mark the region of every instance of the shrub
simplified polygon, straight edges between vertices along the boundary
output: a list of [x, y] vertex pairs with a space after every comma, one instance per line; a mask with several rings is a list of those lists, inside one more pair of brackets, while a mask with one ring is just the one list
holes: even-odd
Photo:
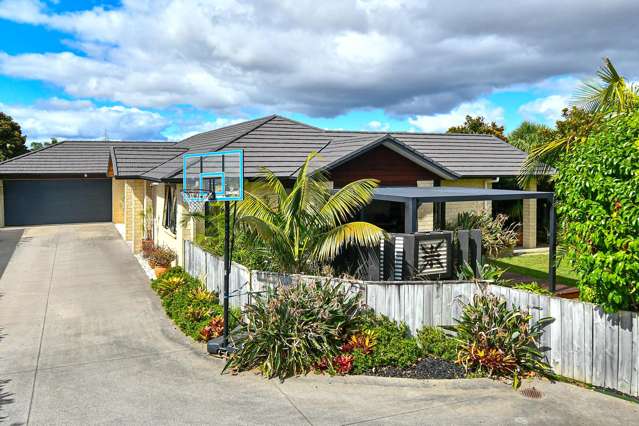
[[158, 266], [168, 267], [177, 257], [175, 251], [168, 247], [156, 247], [149, 253], [149, 262]]
[[585, 143], [576, 145], [561, 161], [555, 178], [558, 203], [558, 216], [561, 220], [562, 230], [562, 243], [566, 248], [566, 255], [579, 278], [579, 286], [582, 297], [601, 305], [609, 312], [624, 309], [639, 309], [639, 205], [639, 111], [632, 114], [620, 115], [607, 121], [598, 131], [590, 135]]
[[471, 266], [467, 263], [465, 263], [460, 268], [457, 274], [457, 279], [465, 281], [491, 281], [499, 285], [503, 285], [508, 282], [502, 277], [506, 271], [489, 263], [486, 263], [478, 268], [477, 278], [475, 276], [475, 272]]
[[336, 286], [328, 282], [302, 283], [295, 286], [269, 290], [266, 296], [257, 299], [255, 303], [246, 306], [243, 327], [247, 335], [240, 340], [241, 349], [229, 358], [226, 367], [241, 371], [257, 368], [268, 378], [277, 377], [283, 379], [292, 375], [305, 374], [317, 365], [325, 365], [332, 370], [337, 367], [335, 358], [340, 352], [340, 347], [347, 338], [357, 332], [360, 296], [348, 291], [341, 286]]
[[454, 339], [447, 336], [441, 328], [435, 327], [424, 327], [417, 332], [416, 338], [417, 344], [421, 351], [423, 356], [434, 357], [453, 362], [457, 359], [457, 352], [458, 342]]
[[373, 369], [386, 366], [393, 366], [403, 368], [410, 366], [416, 363], [421, 353], [416, 340], [410, 336], [408, 326], [404, 323], [398, 324], [384, 316], [370, 316], [362, 326], [365, 332], [375, 335], [375, 345], [371, 352], [366, 353], [360, 348], [354, 348], [352, 352], [353, 356], [353, 373], [357, 374], [361, 374]]
[[537, 294], [541, 295], [552, 296], [552, 292], [538, 284], [539, 283], [532, 281], [534, 282], [526, 282], [514, 283], [511, 287], [516, 289], [528, 291]]
[[505, 250], [513, 247], [517, 244], [518, 238], [518, 231], [520, 224], [516, 223], [506, 226], [507, 216], [503, 214], [498, 214], [493, 220], [492, 216], [485, 212], [478, 213], [472, 212], [463, 212], [458, 214], [456, 223], [451, 224], [447, 224], [447, 228], [452, 230], [469, 229], [480, 229], [482, 241], [482, 252], [492, 257], [495, 257]]
[[506, 301], [484, 290], [474, 296], [472, 304], [465, 305], [457, 327], [457, 340], [459, 344], [458, 361], [466, 370], [494, 377], [511, 377], [515, 388], [519, 387], [522, 377], [536, 373], [550, 375], [550, 368], [544, 359], [538, 346], [545, 326], [551, 322], [552, 318], [544, 318], [533, 324], [531, 315], [517, 308], [509, 309]]
[[543, 287], [536, 282], [513, 282], [502, 277], [506, 270], [488, 263], [481, 266], [478, 271], [478, 277], [475, 277], [473, 269], [466, 262], [459, 270], [456, 277], [460, 280], [471, 281], [491, 281], [497, 285], [523, 290], [542, 295], [552, 295], [552, 292]]
[[[161, 298], [163, 306], [167, 314], [185, 334], [197, 340], [202, 340], [201, 332], [206, 326], [211, 324], [214, 318], [223, 314], [223, 308], [218, 303], [217, 295], [207, 291], [201, 282], [187, 273], [180, 267], [173, 267], [159, 278], [151, 282], [151, 286]], [[236, 309], [231, 317], [239, 316]]]

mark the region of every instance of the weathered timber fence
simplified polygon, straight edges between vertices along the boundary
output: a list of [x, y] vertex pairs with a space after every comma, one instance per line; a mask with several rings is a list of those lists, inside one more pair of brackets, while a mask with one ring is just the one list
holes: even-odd
[[[551, 317], [556, 320], [545, 329], [541, 344], [546, 348], [545, 354], [554, 372], [563, 376], [598, 386], [614, 389], [633, 396], [639, 396], [639, 314], [624, 311], [608, 315], [597, 305], [571, 300], [534, 294], [526, 291], [492, 285], [487, 288], [493, 293], [502, 297], [512, 306], [518, 306], [531, 312], [535, 321], [543, 317]], [[368, 306], [394, 320], [405, 322], [413, 332], [424, 326], [453, 326], [461, 313], [463, 303], [468, 303], [480, 289], [476, 283], [447, 281], [443, 282], [372, 282], [333, 280], [355, 291], [359, 291]], [[231, 305], [240, 307], [249, 302], [253, 295], [273, 286], [292, 285], [301, 281], [314, 281], [326, 278], [255, 271], [251, 271], [241, 265], [233, 264], [230, 282], [231, 294], [240, 294], [230, 299]], [[221, 259], [208, 253], [188, 241], [185, 247], [185, 268], [189, 273], [206, 281], [207, 288], [220, 292], [222, 284], [223, 264]]]

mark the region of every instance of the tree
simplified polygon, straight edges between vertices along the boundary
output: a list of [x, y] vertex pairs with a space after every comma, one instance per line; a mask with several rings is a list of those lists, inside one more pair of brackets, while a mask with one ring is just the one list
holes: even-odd
[[245, 192], [245, 199], [238, 205], [237, 220], [238, 225], [253, 233], [267, 249], [273, 267], [281, 272], [298, 273], [316, 273], [323, 264], [329, 263], [348, 246], [372, 247], [377, 245], [386, 234], [382, 229], [370, 223], [359, 221], [350, 221], [358, 212], [372, 200], [373, 192], [379, 183], [373, 179], [363, 179], [350, 183], [334, 193], [330, 189], [325, 174], [309, 172], [309, 164], [317, 154], [313, 153], [307, 157], [291, 190], [287, 190], [277, 176], [270, 170], [264, 168], [261, 178], [253, 187]]
[[619, 74], [610, 60], [605, 57], [603, 66], [598, 70], [597, 74], [599, 81], [584, 82], [575, 97], [575, 104], [572, 108], [563, 110], [562, 120], [557, 121], [557, 128], [556, 137], [552, 140], [534, 147], [530, 150], [528, 158], [524, 163], [518, 179], [521, 185], [525, 185], [531, 177], [547, 171], [562, 155], [587, 139], [589, 135], [595, 132], [606, 119], [620, 113], [636, 111], [639, 107], [639, 95], [637, 86], [628, 85], [623, 77]]
[[26, 136], [23, 135], [20, 125], [13, 120], [10, 116], [0, 112], [0, 161], [4, 161], [11, 158], [21, 155], [27, 152], [26, 141]]
[[51, 138], [51, 142], [32, 142], [30, 145], [30, 150], [33, 151], [41, 149], [58, 143], [58, 140], [55, 138]]
[[527, 121], [524, 121], [514, 130], [508, 135], [508, 140], [510, 144], [527, 153], [534, 147], [547, 143], [555, 138], [555, 131], [546, 125]]
[[467, 115], [463, 125], [450, 127], [447, 132], [448, 133], [477, 134], [484, 134], [493, 135], [507, 142], [507, 138], [504, 134], [504, 126], [498, 126], [493, 120], [490, 124], [486, 122], [484, 117], [480, 116], [474, 117]]
[[605, 122], [582, 143], [576, 145], [562, 157], [558, 169], [555, 186], [562, 232], [562, 239], [568, 259], [580, 278], [579, 285], [582, 299], [602, 305], [608, 312], [623, 309], [639, 310], [639, 208], [639, 126], [639, 111], [616, 115]]

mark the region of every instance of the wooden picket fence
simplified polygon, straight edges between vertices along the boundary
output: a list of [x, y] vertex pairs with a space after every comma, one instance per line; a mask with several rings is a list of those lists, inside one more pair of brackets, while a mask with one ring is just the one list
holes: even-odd
[[[578, 301], [534, 294], [526, 291], [491, 285], [487, 285], [488, 290], [504, 299], [512, 306], [517, 306], [530, 311], [535, 321], [543, 317], [551, 317], [555, 320], [546, 328], [541, 342], [550, 365], [555, 373], [583, 382], [616, 390], [634, 396], [639, 396], [639, 314], [625, 311], [609, 314], [596, 305]], [[455, 281], [433, 282], [365, 282], [333, 279], [335, 283], [361, 293], [366, 304], [377, 312], [397, 321], [405, 322], [413, 332], [424, 326], [451, 326], [461, 314], [464, 304], [472, 301], [473, 295], [480, 291], [478, 283]], [[238, 296], [230, 299], [230, 305], [240, 307], [250, 302], [251, 298], [270, 287], [292, 285], [302, 281], [326, 280], [325, 277], [280, 274], [260, 271], [251, 271], [241, 265], [233, 264], [230, 282], [230, 293]], [[185, 268], [190, 274], [202, 278], [209, 289], [222, 293], [223, 262], [220, 258], [205, 252], [188, 241], [185, 248]]]

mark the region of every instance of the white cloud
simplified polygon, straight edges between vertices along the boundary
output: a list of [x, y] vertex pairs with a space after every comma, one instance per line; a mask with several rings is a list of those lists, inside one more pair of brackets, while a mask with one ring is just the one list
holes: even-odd
[[388, 131], [390, 128], [390, 124], [386, 122], [382, 122], [375, 120], [371, 121], [367, 124], [367, 130], [380, 131]]
[[47, 21], [47, 17], [42, 12], [45, 5], [41, 2], [36, 0], [5, 0], [0, 3], [0, 18], [9, 19], [18, 22], [37, 24], [44, 23]]
[[524, 104], [519, 107], [518, 111], [526, 120], [535, 121], [541, 121], [551, 125], [561, 118], [562, 109], [569, 106], [570, 102], [569, 97], [564, 95], [551, 95], [546, 97], [536, 99], [530, 102]]
[[429, 115], [418, 115], [408, 120], [410, 125], [424, 132], [446, 132], [450, 127], [463, 124], [467, 115], [474, 116], [482, 116], [488, 121], [494, 121], [498, 123], [502, 123], [504, 119], [504, 109], [494, 105], [486, 100], [479, 100], [474, 102], [466, 102], [453, 109], [448, 113]]
[[11, 54], [0, 53], [0, 73], [9, 76], [39, 80], [61, 87], [66, 93], [79, 98], [93, 98], [140, 107], [191, 105], [235, 117], [242, 108], [272, 112], [283, 110], [331, 117], [358, 108], [379, 108], [393, 114], [431, 116], [483, 96], [496, 89], [539, 82], [559, 75], [591, 75], [601, 57], [613, 52], [617, 68], [638, 76], [639, 62], [633, 43], [626, 42], [635, 35], [639, 3], [633, 0], [621, 0], [604, 5], [579, 0], [523, 2], [515, 8], [503, 8], [503, 2], [484, 0], [479, 14], [474, 0], [458, 0], [453, 8], [421, 0], [328, 0], [321, 2], [309, 0], [187, 0], [123, 1], [120, 6], [62, 13], [52, 12], [45, 2], [34, 0], [0, 0], [0, 18], [40, 25], [66, 33], [75, 52]]
[[71, 101], [55, 98], [38, 102], [30, 106], [0, 104], [0, 110], [8, 114], [21, 125], [23, 133], [27, 135], [29, 141], [35, 141], [48, 140], [54, 137], [60, 139], [102, 139], [106, 133], [109, 139], [114, 140], [122, 139], [127, 140], [165, 139], [159, 134], [168, 124], [167, 120], [161, 115], [155, 112], [121, 106], [96, 106], [92, 102], [83, 100]]

